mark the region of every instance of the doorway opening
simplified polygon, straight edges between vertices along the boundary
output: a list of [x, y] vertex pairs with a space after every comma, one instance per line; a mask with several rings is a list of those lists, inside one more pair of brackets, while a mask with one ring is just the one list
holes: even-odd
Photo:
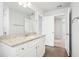
[[66, 24], [65, 20], [66, 22], [65, 15], [58, 15], [60, 16], [55, 16], [54, 19], [54, 33], [55, 31], [54, 38], [54, 46], [59, 47], [65, 48], [65, 35], [66, 29], [65, 31], [66, 27], [66, 26], [65, 22]]

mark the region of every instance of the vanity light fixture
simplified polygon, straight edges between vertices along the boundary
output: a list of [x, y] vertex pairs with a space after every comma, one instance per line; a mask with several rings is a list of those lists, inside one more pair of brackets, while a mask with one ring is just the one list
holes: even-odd
[[28, 3], [26, 2], [24, 2], [23, 5], [23, 7], [27, 7]]
[[31, 4], [31, 2], [28, 2], [28, 6], [32, 5]]
[[61, 8], [64, 7], [60, 4], [61, 5], [57, 5], [57, 8]]
[[27, 7], [31, 6], [31, 2], [20, 2], [18, 3], [20, 6]]
[[21, 2], [18, 3], [19, 5], [23, 5], [23, 3]]

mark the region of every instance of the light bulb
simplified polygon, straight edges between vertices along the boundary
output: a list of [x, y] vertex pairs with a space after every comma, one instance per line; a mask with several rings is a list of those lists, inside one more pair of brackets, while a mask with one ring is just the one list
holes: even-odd
[[28, 2], [28, 6], [32, 5], [31, 4], [31, 2]]
[[27, 7], [27, 3], [25, 1], [23, 4], [23, 7]]
[[24, 7], [25, 8], [26, 7], [30, 7], [31, 6], [31, 2], [19, 2], [18, 4]]
[[21, 2], [18, 3], [19, 5], [23, 5], [23, 3]]

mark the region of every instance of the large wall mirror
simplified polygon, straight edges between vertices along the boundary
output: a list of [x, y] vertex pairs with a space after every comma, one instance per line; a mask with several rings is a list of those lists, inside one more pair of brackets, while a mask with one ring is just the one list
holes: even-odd
[[[24, 4], [26, 3], [13, 2], [4, 2], [4, 6], [3, 17], [3, 24], [4, 22], [3, 29], [3, 34], [6, 35], [20, 34], [26, 34], [35, 32], [35, 24], [36, 26], [35, 19], [35, 11], [27, 6], [27, 5]], [[30, 3], [28, 3], [26, 4], [30, 5]]]

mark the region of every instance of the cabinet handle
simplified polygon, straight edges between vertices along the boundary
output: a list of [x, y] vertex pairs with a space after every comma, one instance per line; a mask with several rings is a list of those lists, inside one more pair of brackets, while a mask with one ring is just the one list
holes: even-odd
[[37, 47], [36, 48], [37, 50]]
[[21, 49], [24, 50], [24, 48]]
[[69, 35], [69, 33], [66, 33], [66, 35]]
[[38, 46], [39, 48], [39, 45]]

